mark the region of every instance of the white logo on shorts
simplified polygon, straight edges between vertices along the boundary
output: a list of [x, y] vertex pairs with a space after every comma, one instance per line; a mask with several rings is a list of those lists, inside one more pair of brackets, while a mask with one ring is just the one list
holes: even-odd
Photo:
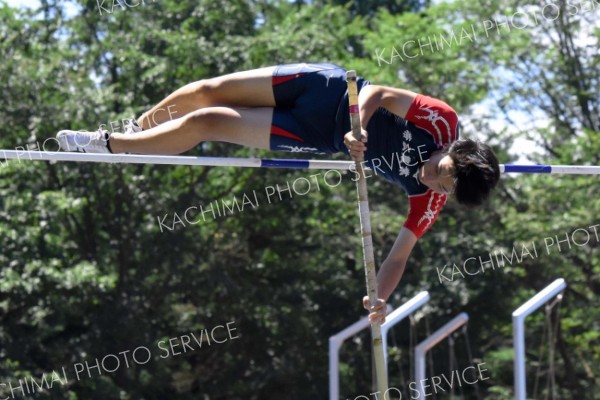
[[288, 151], [293, 153], [308, 152], [318, 154], [325, 154], [327, 153], [320, 152], [317, 148], [309, 147], [305, 147], [286, 145], [279, 145], [278, 147], [283, 150]]

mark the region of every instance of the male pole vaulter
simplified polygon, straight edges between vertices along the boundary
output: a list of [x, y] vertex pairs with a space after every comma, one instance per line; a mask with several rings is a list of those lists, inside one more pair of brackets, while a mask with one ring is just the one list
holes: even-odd
[[479, 205], [486, 199], [499, 179], [498, 160], [489, 146], [470, 140], [458, 140], [458, 117], [454, 110], [442, 101], [406, 90], [373, 85], [362, 78], [358, 79], [360, 116], [362, 125], [362, 140], [354, 140], [350, 127], [345, 70], [337, 65], [320, 63], [300, 63], [257, 69], [194, 82], [180, 88], [168, 96], [126, 128], [124, 133], [86, 132], [63, 130], [57, 136], [63, 150], [102, 153], [178, 154], [190, 150], [203, 141], [222, 141], [255, 148], [321, 154], [343, 152], [355, 158], [361, 154], [373, 172], [397, 184], [408, 194], [410, 207], [408, 216], [389, 254], [381, 266], [377, 276], [378, 302], [371, 307], [366, 296], [362, 303], [370, 312], [370, 322], [383, 322], [385, 318], [385, 303], [401, 279], [409, 256], [417, 241], [434, 223], [449, 194], [453, 195], [459, 203], [469, 206]]

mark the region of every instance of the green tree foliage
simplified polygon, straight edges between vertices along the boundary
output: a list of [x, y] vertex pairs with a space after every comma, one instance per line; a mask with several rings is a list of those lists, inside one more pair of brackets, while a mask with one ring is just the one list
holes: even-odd
[[[363, 275], [353, 182], [347, 174], [336, 187], [337, 175], [302, 171], [0, 161], [0, 360], [0, 383], [13, 384], [66, 368], [70, 381], [30, 397], [42, 399], [327, 398], [327, 338], [362, 316]], [[4, 87], [0, 101], [0, 145], [6, 149], [25, 147], [56, 151], [55, 132], [66, 128], [95, 129], [102, 124], [118, 131], [122, 120], [142, 112], [176, 88], [195, 80], [239, 70], [288, 62], [328, 60], [354, 69], [375, 83], [408, 88], [447, 100], [462, 115], [463, 135], [491, 142], [503, 163], [515, 160], [513, 143], [524, 138], [538, 143], [532, 161], [557, 164], [599, 164], [599, 31], [594, 26], [599, 10], [576, 11], [561, 2], [561, 17], [522, 29], [485, 29], [485, 22], [522, 11], [541, 13], [539, 6], [504, 0], [474, 3], [376, 2], [185, 1], [163, 0], [130, 7], [99, 1], [57, 2], [44, 0], [35, 11], [0, 6], [0, 77]], [[493, 200], [475, 213], [450, 202], [436, 224], [414, 250], [403, 281], [389, 302], [396, 306], [423, 290], [429, 290], [433, 299], [413, 320], [394, 329], [390, 382], [408, 395], [410, 347], [462, 310], [470, 313], [469, 332], [476, 361], [486, 362], [491, 378], [479, 386], [484, 398], [509, 399], [512, 392], [511, 311], [558, 276], [570, 284], [558, 314], [562, 318], [557, 341], [557, 392], [563, 398], [591, 399], [597, 396], [600, 347], [598, 332], [599, 254], [596, 236], [583, 246], [545, 248], [547, 238], [563, 239], [580, 227], [592, 233], [600, 201], [596, 177], [505, 176]], [[369, 181], [376, 257], [381, 263], [391, 246], [408, 210], [404, 193], [375, 177]], [[344, 398], [371, 393], [368, 337], [363, 335], [343, 349], [341, 378]], [[445, 281], [437, 273], [446, 265], [462, 266], [467, 258], [517, 250], [536, 244], [537, 254], [465, 279], [446, 268]], [[130, 350], [142, 346], [151, 350], [151, 359], [143, 365], [122, 365], [111, 373], [84, 370], [76, 380], [73, 366]], [[193, 350], [163, 358], [170, 339], [183, 350], [181, 337], [233, 322], [238, 337], [222, 343], [190, 341]], [[536, 360], [548, 367], [543, 339], [544, 317], [540, 311], [528, 323], [529, 392], [532, 397]], [[220, 144], [205, 144], [189, 153], [194, 155], [263, 156], [269, 153]], [[449, 373], [447, 345], [433, 352], [433, 374]], [[455, 342], [460, 367], [467, 364], [466, 344], [462, 337]], [[233, 213], [223, 209], [235, 200], [240, 203]], [[299, 193], [276, 190], [294, 184]], [[476, 399], [474, 387], [467, 387], [464, 394]], [[582, 230], [569, 240], [585, 241]]]

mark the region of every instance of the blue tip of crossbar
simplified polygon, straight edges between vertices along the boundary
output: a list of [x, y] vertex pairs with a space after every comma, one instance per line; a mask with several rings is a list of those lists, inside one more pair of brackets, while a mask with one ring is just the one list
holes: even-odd
[[552, 165], [514, 165], [506, 164], [504, 167], [505, 174], [506, 173], [552, 173]]
[[261, 159], [261, 167], [268, 168], [292, 168], [305, 169], [309, 168], [309, 161], [305, 160], [283, 159]]

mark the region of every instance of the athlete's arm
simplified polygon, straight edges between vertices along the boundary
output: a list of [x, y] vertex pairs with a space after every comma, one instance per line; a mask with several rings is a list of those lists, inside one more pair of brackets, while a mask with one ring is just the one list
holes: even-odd
[[365, 117], [370, 119], [379, 106], [384, 108], [431, 134], [438, 145], [443, 146], [451, 143], [457, 140], [459, 135], [459, 127], [458, 116], [455, 110], [446, 103], [438, 99], [420, 94], [407, 90], [382, 86], [370, 85], [361, 90], [359, 98], [360, 107], [360, 98], [365, 90], [363, 101], [367, 106], [364, 111]]
[[397, 286], [403, 274], [407, 262], [411, 252], [415, 245], [418, 239], [409, 229], [403, 227], [400, 231], [393, 246], [384, 262], [382, 263], [377, 277], [378, 297], [387, 300]]
[[365, 308], [370, 311], [369, 318], [371, 322], [376, 321], [384, 322], [385, 314], [385, 306], [387, 300], [397, 286], [404, 272], [408, 258], [418, 239], [409, 229], [403, 227], [400, 232], [393, 246], [384, 262], [383, 262], [377, 275], [377, 283], [378, 301], [374, 306], [370, 306], [368, 297], [364, 297], [363, 301]]
[[366, 150], [367, 135], [366, 127], [369, 121], [377, 109], [382, 107], [399, 116], [404, 118], [409, 110], [411, 105], [418, 94], [417, 93], [406, 90], [374, 85], [369, 85], [361, 89], [359, 96], [359, 104], [362, 133], [361, 140], [355, 140], [351, 132], [345, 135], [345, 143], [350, 150], [350, 154], [354, 159], [362, 152]]
[[405, 118], [414, 100], [418, 94], [414, 92], [407, 90], [375, 85], [368, 85], [362, 89], [359, 95], [360, 116], [363, 127], [366, 127], [368, 122], [376, 110], [380, 107], [382, 107], [399, 116]]

